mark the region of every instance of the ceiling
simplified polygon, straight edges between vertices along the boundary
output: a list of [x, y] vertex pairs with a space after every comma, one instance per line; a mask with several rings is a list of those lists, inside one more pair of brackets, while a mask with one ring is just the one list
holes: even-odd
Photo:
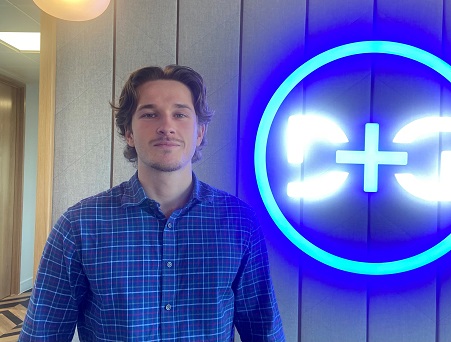
[[[34, 4], [33, 0], [0, 0], [0, 32], [40, 32], [40, 9]], [[39, 53], [21, 53], [5, 45], [0, 43], [0, 74], [24, 83], [31, 83], [38, 82], [39, 78]]]

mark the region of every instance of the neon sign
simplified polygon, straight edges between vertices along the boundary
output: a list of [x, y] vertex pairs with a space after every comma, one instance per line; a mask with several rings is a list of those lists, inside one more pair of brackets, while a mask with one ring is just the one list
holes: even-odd
[[[288, 120], [286, 135], [287, 159], [290, 164], [299, 165], [303, 163], [305, 153], [315, 140], [332, 143], [344, 143], [348, 142], [347, 136], [339, 126], [326, 118], [309, 115], [291, 115]], [[336, 164], [364, 164], [364, 180], [363, 191], [368, 192], [378, 192], [378, 165], [407, 165], [408, 157], [408, 152], [384, 151], [379, 151], [379, 125], [375, 123], [366, 123], [365, 128], [365, 147], [363, 151], [336, 150]], [[451, 177], [446, 177], [451, 174], [451, 151], [442, 151], [440, 163], [440, 177], [438, 181], [431, 179], [420, 179], [410, 173], [395, 173], [396, 181], [410, 194], [420, 199], [428, 201], [451, 201]], [[338, 171], [328, 171], [317, 177], [311, 177], [307, 180], [290, 182], [287, 186], [287, 195], [292, 198], [317, 199], [322, 199], [338, 191], [345, 182], [348, 176], [348, 172]], [[451, 132], [451, 117], [426, 117], [412, 122], [403, 127], [396, 135], [392, 142], [408, 144], [435, 133]]]
[[[295, 86], [307, 76], [319, 68], [338, 59], [361, 54], [390, 54], [410, 59], [429, 67], [451, 82], [451, 66], [439, 58], [423, 50], [404, 44], [385, 41], [365, 41], [340, 46], [319, 54], [296, 69], [278, 88], [270, 100], [263, 114], [258, 128], [255, 145], [254, 162], [258, 187], [265, 206], [273, 220], [286, 237], [301, 250], [316, 260], [337, 269], [353, 273], [373, 275], [395, 274], [412, 270], [428, 264], [440, 258], [451, 250], [451, 234], [432, 247], [411, 257], [385, 262], [366, 262], [344, 258], [319, 248], [304, 237], [292, 226], [280, 209], [274, 197], [269, 183], [266, 160], [267, 141], [272, 123], [282, 103]], [[379, 124], [369, 122], [365, 127], [365, 147], [363, 151], [336, 150], [336, 163], [360, 164], [364, 165], [364, 192], [377, 192], [379, 165], [407, 165], [407, 152], [379, 151]], [[315, 140], [326, 141], [330, 143], [347, 143], [347, 136], [338, 125], [322, 117], [296, 115], [289, 118], [287, 136], [297, 149], [290, 148], [291, 144], [287, 144], [287, 159], [290, 164], [302, 164], [304, 157], [304, 153]], [[451, 180], [444, 176], [451, 173], [451, 151], [442, 151], [441, 158], [440, 180], [434, 182], [423, 180], [409, 173], [396, 173], [395, 177], [401, 187], [411, 194], [424, 200], [451, 201]], [[329, 171], [317, 177], [291, 182], [287, 186], [287, 194], [292, 197], [316, 199], [328, 196], [339, 189], [346, 181], [348, 173], [339, 171]], [[427, 117], [410, 123], [401, 128], [393, 139], [393, 143], [409, 143], [431, 134], [443, 132], [451, 132], [451, 118], [439, 117]], [[329, 184], [321, 188], [317, 184]]]
[[[330, 143], [343, 143], [348, 142], [348, 138], [338, 125], [326, 118], [310, 115], [293, 115], [288, 118], [288, 123], [286, 133], [286, 137], [287, 155], [288, 163], [298, 165], [303, 163], [304, 159], [304, 154], [314, 141], [326, 141]], [[320, 176], [311, 178], [303, 181], [296, 181], [288, 183], [287, 188], [287, 196], [295, 198], [318, 199], [324, 198], [336, 192], [344, 183], [348, 176], [348, 172], [334, 171], [328, 171]]]
[[[414, 196], [429, 201], [451, 201], [451, 178], [445, 175], [451, 175], [451, 151], [442, 151], [440, 161], [440, 177], [438, 181], [430, 180], [421, 180], [409, 173], [401, 173], [395, 174], [398, 183], [407, 191]], [[434, 133], [447, 132], [451, 132], [451, 117], [426, 117], [412, 122], [401, 129], [396, 135], [393, 141], [397, 143], [411, 143]]]

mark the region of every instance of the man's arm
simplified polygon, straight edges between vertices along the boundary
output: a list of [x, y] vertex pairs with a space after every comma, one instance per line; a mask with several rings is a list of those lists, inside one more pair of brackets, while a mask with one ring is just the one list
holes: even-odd
[[243, 342], [250, 341], [259, 341], [284, 342], [285, 340], [280, 316], [270, 275], [267, 251], [265, 241], [259, 225], [256, 220], [246, 255], [242, 262], [241, 273], [235, 285], [235, 325]]
[[74, 240], [71, 235], [70, 224], [67, 219], [63, 216], [51, 231], [44, 250], [33, 290], [28, 307], [27, 313], [19, 339], [20, 342], [31, 341], [72, 341], [78, 317], [78, 304], [85, 291], [83, 284], [83, 274], [79, 256], [75, 246]]

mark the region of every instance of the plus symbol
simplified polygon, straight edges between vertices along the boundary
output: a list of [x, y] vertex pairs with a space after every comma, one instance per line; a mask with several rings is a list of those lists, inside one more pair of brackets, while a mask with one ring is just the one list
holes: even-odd
[[364, 192], [377, 192], [378, 186], [378, 167], [380, 164], [389, 165], [407, 165], [407, 152], [379, 151], [379, 124], [373, 123], [367, 123], [365, 126], [365, 151], [354, 151], [340, 150], [336, 151], [336, 162], [344, 164], [364, 164]]

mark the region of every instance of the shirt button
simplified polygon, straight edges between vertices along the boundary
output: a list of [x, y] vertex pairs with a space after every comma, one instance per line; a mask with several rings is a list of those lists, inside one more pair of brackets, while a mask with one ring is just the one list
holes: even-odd
[[169, 304], [168, 303], [165, 307], [165, 308], [167, 311], [171, 310], [172, 306]]
[[166, 262], [168, 263], [166, 264], [168, 268], [171, 268], [173, 266], [172, 262], [168, 261], [170, 262]]
[[170, 221], [167, 225], [168, 228], [172, 228], [172, 224]]

